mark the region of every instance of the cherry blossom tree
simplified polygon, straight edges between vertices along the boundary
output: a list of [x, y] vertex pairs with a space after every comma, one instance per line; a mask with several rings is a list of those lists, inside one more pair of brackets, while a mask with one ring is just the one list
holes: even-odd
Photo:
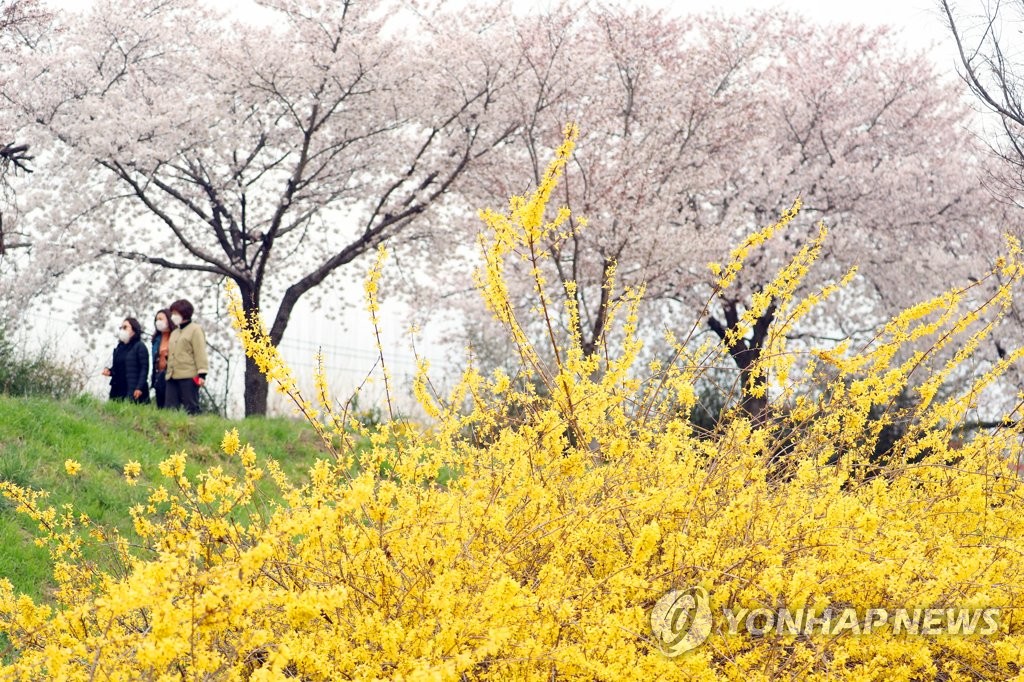
[[[0, 0], [0, 46], [11, 63], [26, 43], [32, 44], [37, 27], [45, 21], [47, 14], [40, 8], [37, 0]], [[0, 138], [0, 175], [12, 166], [23, 170], [27, 169], [26, 163], [30, 158], [27, 153], [29, 146], [23, 143], [19, 144], [9, 139]]]
[[[969, 128], [970, 112], [923, 54], [906, 53], [888, 30], [845, 25], [822, 26], [768, 12], [739, 17], [707, 16], [672, 17], [659, 12], [601, 9], [520, 18], [517, 44], [530, 67], [531, 85], [519, 88], [519, 117], [528, 122], [505, 149], [474, 175], [480, 198], [521, 190], [515, 173], [525, 165], [540, 173], [565, 121], [578, 121], [582, 133], [559, 199], [578, 216], [587, 216], [589, 226], [554, 248], [547, 275], [552, 281], [575, 282], [580, 335], [591, 350], [605, 330], [607, 305], [627, 285], [646, 285], [648, 306], [672, 329], [692, 320], [715, 290], [707, 262], [722, 261], [747, 233], [772, 222], [799, 197], [804, 204], [800, 217], [780, 236], [752, 254], [737, 285], [720, 295], [706, 315], [707, 328], [722, 339], [768, 280], [824, 222], [831, 230], [823, 260], [816, 265], [810, 287], [839, 278], [855, 263], [861, 272], [840, 310], [807, 329], [839, 335], [873, 327], [888, 312], [967, 279], [986, 266], [1000, 242], [1005, 207], [995, 201], [985, 185], [990, 169]], [[760, 353], [776, 309], [771, 304], [747, 336], [729, 348], [747, 394], [752, 386], [749, 370]], [[614, 265], [618, 289], [603, 286]], [[756, 414], [764, 405], [747, 397], [746, 408]]]
[[15, 75], [27, 56], [49, 32], [51, 15], [38, 0], [0, 0], [0, 118], [0, 333], [11, 335], [31, 301], [47, 290], [46, 284], [52, 272], [51, 263], [35, 263], [30, 252], [32, 241], [22, 224], [17, 187], [24, 184], [33, 170], [32, 163], [35, 152], [35, 138], [17, 135], [18, 123], [10, 100], [4, 95], [8, 90], [7, 81]]
[[[514, 126], [497, 112], [498, 95], [515, 77], [516, 64], [481, 27], [468, 10], [443, 20], [404, 10], [397, 2], [259, 0], [251, 19], [223, 15], [200, 0], [99, 0], [88, 14], [65, 16], [66, 24], [5, 91], [21, 107], [27, 130], [44, 131], [61, 145], [50, 159], [76, 187], [70, 195], [36, 199], [37, 222], [60, 232], [36, 238], [70, 245], [79, 263], [105, 257], [105, 271], [121, 278], [125, 273], [109, 259], [179, 274], [179, 291], [198, 281], [229, 278], [238, 286], [247, 312], [262, 311], [272, 340], [280, 343], [299, 299], [322, 290], [322, 285], [362, 255], [427, 217], [478, 157], [506, 138]], [[251, 359], [245, 369], [245, 413], [265, 413], [268, 385]]]
[[[40, 31], [46, 25], [49, 15], [39, 4], [38, 0], [0, 0], [0, 50], [5, 56], [5, 64], [0, 67], [0, 84], [4, 83], [5, 75], [21, 63], [21, 56], [26, 49], [30, 49], [38, 40]], [[9, 214], [13, 199], [10, 185], [7, 180], [8, 174], [16, 172], [32, 172], [28, 164], [32, 159], [27, 142], [13, 139], [9, 129], [10, 125], [3, 116], [4, 106], [0, 100], [0, 203], [0, 254], [1, 258], [9, 246], [4, 233], [4, 214]]]
[[[244, 21], [197, 0], [98, 0], [88, 13], [68, 15], [2, 83], [2, 96], [19, 117], [15, 140], [33, 139], [36, 172], [49, 174], [24, 197], [35, 249], [66, 270], [82, 263], [110, 302], [119, 290], [193, 290], [228, 278], [238, 284], [246, 310], [263, 310], [273, 342], [280, 342], [299, 300], [320, 297], [361, 255], [392, 238], [419, 244], [431, 278], [445, 287], [478, 226], [471, 209], [499, 204], [537, 179], [568, 120], [583, 131], [560, 200], [591, 224], [554, 248], [549, 278], [576, 283], [580, 335], [590, 350], [605, 331], [607, 305], [627, 285], [645, 284], [649, 305], [671, 324], [692, 319], [714, 290], [706, 263], [721, 260], [743, 236], [768, 223], [800, 196], [805, 207], [797, 223], [749, 260], [740, 281], [706, 315], [708, 332], [724, 337], [758, 290], [824, 220], [833, 230], [811, 286], [838, 277], [855, 261], [862, 272], [841, 313], [808, 328], [823, 333], [871, 328], [887, 311], [980, 271], [1006, 222], [982, 181], [993, 172], [967, 129], [969, 113], [922, 55], [904, 53], [886, 29], [818, 25], [776, 14], [686, 16], [576, 4], [518, 16], [502, 5], [436, 10], [389, 0], [325, 3], [308, 0], [258, 0]], [[747, 337], [730, 349], [745, 386], [775, 312], [771, 305]], [[266, 406], [266, 385], [252, 362], [246, 364], [246, 414], [262, 413]], [[614, 265], [618, 289], [603, 286]]]

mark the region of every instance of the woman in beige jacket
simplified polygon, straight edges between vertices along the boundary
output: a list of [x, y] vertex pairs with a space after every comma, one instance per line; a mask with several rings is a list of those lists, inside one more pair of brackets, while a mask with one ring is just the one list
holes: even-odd
[[166, 374], [165, 405], [168, 409], [184, 409], [190, 414], [199, 414], [199, 389], [204, 384], [208, 371], [208, 362], [205, 335], [201, 328], [191, 320], [194, 310], [189, 300], [181, 299], [169, 305], [172, 323], [177, 327], [171, 332], [168, 347]]

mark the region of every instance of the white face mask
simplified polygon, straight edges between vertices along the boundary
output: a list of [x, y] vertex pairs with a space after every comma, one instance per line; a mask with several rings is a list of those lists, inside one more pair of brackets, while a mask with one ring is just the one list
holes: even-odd
[[155, 326], [158, 331], [163, 332], [167, 331], [168, 326], [166, 321], [162, 319], [156, 321]]
[[183, 322], [183, 318], [178, 313], [173, 313], [171, 316], [172, 323], [176, 326], [180, 326]]
[[132, 335], [130, 331], [123, 329], [119, 329], [117, 333], [117, 338], [123, 343], [127, 343], [131, 339]]

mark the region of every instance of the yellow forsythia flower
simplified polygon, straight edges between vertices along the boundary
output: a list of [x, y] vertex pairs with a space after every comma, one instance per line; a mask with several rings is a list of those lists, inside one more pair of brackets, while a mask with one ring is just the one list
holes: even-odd
[[235, 454], [241, 446], [239, 436], [237, 429], [234, 428], [229, 431], [226, 431], [221, 443], [221, 448], [224, 453], [230, 456]]
[[134, 485], [141, 474], [141, 466], [139, 462], [130, 459], [123, 467], [123, 474], [125, 479], [129, 484]]
[[[359, 434], [358, 456], [323, 458], [291, 486], [278, 465], [228, 431], [220, 445], [234, 460], [189, 477], [184, 452], [160, 462], [163, 481], [149, 489], [146, 502], [124, 510], [135, 532], [131, 538], [109, 534], [69, 507], [47, 508], [45, 493], [0, 480], [0, 493], [39, 528], [38, 542], [50, 552], [54, 588], [37, 604], [0, 577], [0, 631], [10, 652], [0, 663], [0, 679], [409, 680], [835, 680], [1012, 679], [1024, 666], [1024, 624], [1016, 614], [1024, 600], [1024, 427], [1012, 413], [1003, 426], [967, 433], [960, 427], [979, 410], [979, 397], [1024, 358], [1022, 349], [983, 366], [973, 354], [1012, 304], [1011, 288], [1024, 282], [1017, 243], [987, 277], [995, 293], [978, 303], [959, 289], [893, 316], [870, 343], [790, 351], [791, 327], [834, 289], [797, 294], [827, 235], [821, 229], [752, 301], [750, 311], [779, 306], [765, 346], [750, 371], [766, 407], [751, 415], [733, 394], [709, 427], [699, 425], [707, 387], [733, 390], [723, 379], [729, 343], [665, 336], [673, 352], [651, 363], [640, 338], [642, 289], [615, 292], [609, 267], [604, 335], [585, 353], [579, 331], [546, 323], [557, 310], [577, 325], [576, 286], [555, 281], [542, 266], [547, 240], [563, 238], [564, 212], [545, 222], [546, 207], [577, 132], [571, 127], [555, 163], [532, 195], [511, 200], [508, 213], [489, 213], [479, 284], [487, 304], [515, 349], [516, 365], [488, 374], [471, 363], [447, 396], [428, 380], [425, 362], [413, 382], [429, 421], [365, 426], [342, 415], [325, 431], [253, 310], [244, 315], [236, 294], [230, 308], [246, 353], [282, 388], [321, 436]], [[531, 259], [526, 281], [535, 288], [534, 320], [510, 302], [506, 257]], [[778, 224], [747, 239], [719, 269], [721, 288], [734, 283], [746, 256], [796, 216], [797, 205]], [[677, 657], [666, 655], [667, 634], [697, 648]], [[700, 622], [709, 625], [695, 642], [676, 630]], [[909, 608], [912, 625], [874, 616]], [[958, 632], [929, 637], [932, 622], [957, 626]], [[125, 480], [135, 482], [142, 468], [135, 460], [124, 465]], [[322, 370], [317, 389], [326, 412], [331, 402]], [[959, 369], [966, 378], [959, 392], [943, 380]], [[773, 616], [783, 606], [797, 617], [787, 625]], [[368, 293], [375, 297], [380, 272], [373, 272]], [[756, 323], [746, 312], [735, 326]]]

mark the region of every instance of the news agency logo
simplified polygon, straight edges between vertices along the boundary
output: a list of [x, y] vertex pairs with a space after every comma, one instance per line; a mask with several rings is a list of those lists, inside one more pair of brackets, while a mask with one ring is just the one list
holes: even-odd
[[706, 640], [712, 629], [712, 615], [709, 596], [706, 590], [698, 586], [668, 592], [657, 601], [651, 614], [652, 630], [658, 640], [659, 646], [666, 656], [675, 657], [700, 645]]
[[[736, 635], [743, 631], [751, 635], [858, 636], [869, 635], [884, 628], [888, 634], [896, 636], [985, 636], [998, 632], [1001, 613], [999, 608], [966, 608], [958, 607], [936, 608], [870, 608], [859, 610], [852, 607], [819, 609], [723, 608], [718, 624], [721, 634]], [[713, 616], [708, 592], [699, 586], [669, 591], [657, 601], [651, 613], [651, 628], [659, 647], [666, 656], [676, 657], [701, 645], [713, 630], [716, 620]]]

